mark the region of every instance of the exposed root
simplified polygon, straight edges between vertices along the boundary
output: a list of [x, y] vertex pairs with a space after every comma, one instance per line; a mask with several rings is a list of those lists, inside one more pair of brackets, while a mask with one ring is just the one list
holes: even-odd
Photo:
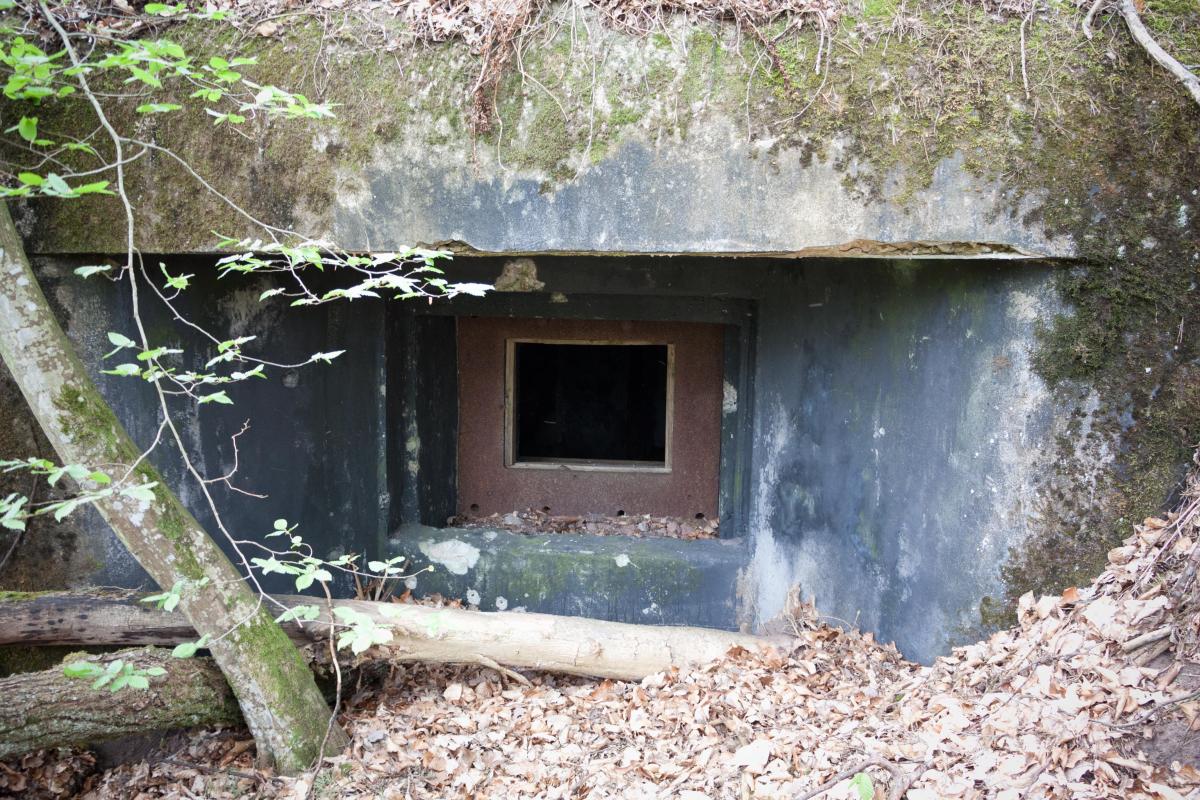
[[1095, 18], [1101, 10], [1110, 9], [1120, 14], [1135, 41], [1155, 62], [1169, 73], [1184, 86], [1195, 102], [1200, 103], [1200, 78], [1165, 50], [1149, 32], [1141, 18], [1134, 0], [1096, 0], [1090, 7], [1082, 23], [1082, 31], [1089, 40], [1093, 35], [1092, 27]]

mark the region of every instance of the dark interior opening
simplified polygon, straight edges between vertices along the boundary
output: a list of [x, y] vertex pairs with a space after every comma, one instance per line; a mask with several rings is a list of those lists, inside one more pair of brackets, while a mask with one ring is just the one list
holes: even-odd
[[516, 461], [616, 461], [665, 465], [666, 445], [669, 347], [663, 344], [562, 344], [518, 342], [514, 344], [514, 453]]

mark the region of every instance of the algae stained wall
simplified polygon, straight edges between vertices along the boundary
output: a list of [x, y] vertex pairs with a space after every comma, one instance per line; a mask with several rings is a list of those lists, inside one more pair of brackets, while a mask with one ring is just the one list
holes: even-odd
[[760, 623], [780, 611], [789, 587], [798, 583], [805, 598], [815, 597], [819, 612], [874, 632], [912, 658], [928, 660], [977, 626], [979, 599], [1000, 593], [1000, 569], [1010, 550], [1026, 537], [1062, 414], [1029, 364], [1037, 323], [1059, 309], [1051, 284], [1053, 268], [1008, 262], [974, 263], [925, 261], [777, 269], [760, 305], [750, 575], [746, 614]]

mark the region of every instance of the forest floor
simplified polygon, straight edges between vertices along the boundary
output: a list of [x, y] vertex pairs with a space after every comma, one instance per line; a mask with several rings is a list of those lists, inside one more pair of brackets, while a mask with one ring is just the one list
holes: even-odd
[[314, 797], [319, 798], [802, 798], [838, 774], [846, 776], [828, 789], [827, 798], [1139, 798], [1170, 799], [1200, 796], [1200, 687], [1197, 499], [1193, 494], [1177, 513], [1143, 523], [1109, 558], [1109, 567], [1091, 586], [1021, 601], [1019, 626], [920, 667], [865, 634], [822, 625], [811, 605], [793, 609], [794, 638], [787, 649], [761, 656], [737, 650], [697, 671], [660, 673], [635, 684], [531, 674], [527, 686], [480, 667], [412, 666], [367, 670], [347, 692], [340, 719], [354, 739], [348, 752], [331, 757], [316, 775], [285, 779], [253, 767], [253, 744], [242, 730], [207, 731], [171, 739], [138, 759], [100, 770], [91, 752], [38, 753], [0, 769], [0, 790], [31, 797], [144, 798]]
[[327, 758], [319, 773], [285, 779], [254, 767], [252, 742], [244, 730], [216, 730], [169, 738], [153, 749], [106, 768], [92, 752], [42, 752], [0, 767], [0, 792], [32, 797], [141, 798], [650, 798], [808, 798], [825, 785], [824, 798], [937, 800], [941, 798], [1110, 798], [1170, 800], [1200, 795], [1200, 482], [1194, 476], [1177, 512], [1142, 523], [1108, 558], [1108, 568], [1090, 585], [1053, 596], [1021, 598], [1018, 625], [921, 667], [866, 634], [823, 625], [811, 605], [794, 606], [789, 621], [794, 636], [787, 648], [760, 655], [737, 650], [701, 669], [655, 674], [636, 684], [529, 673], [527, 686], [488, 668], [439, 666], [373, 667], [350, 679], [339, 718], [353, 738], [349, 751]]

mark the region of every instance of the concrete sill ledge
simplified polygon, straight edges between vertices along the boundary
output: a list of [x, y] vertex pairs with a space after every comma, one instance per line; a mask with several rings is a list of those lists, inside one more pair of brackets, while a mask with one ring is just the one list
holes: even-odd
[[416, 596], [437, 593], [477, 605], [484, 610], [522, 610], [644, 624], [687, 625], [732, 629], [737, 627], [737, 592], [740, 574], [748, 562], [748, 550], [743, 539], [686, 541], [677, 539], [573, 535], [528, 535], [501, 531], [404, 525], [389, 540], [389, 553], [406, 557], [409, 572], [431, 565], [436, 571], [419, 574], [409, 584]]

